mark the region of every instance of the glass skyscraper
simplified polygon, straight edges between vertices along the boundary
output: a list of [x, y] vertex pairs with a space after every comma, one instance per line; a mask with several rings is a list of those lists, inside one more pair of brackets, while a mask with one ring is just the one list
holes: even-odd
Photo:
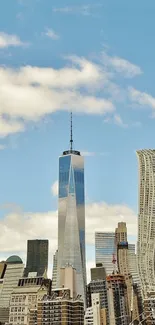
[[60, 268], [70, 265], [76, 269], [77, 279], [77, 293], [81, 295], [85, 299], [86, 277], [85, 249], [85, 206], [84, 183], [84, 160], [79, 151], [72, 150], [72, 137], [71, 139], [71, 150], [63, 152], [63, 155], [59, 159], [59, 196], [58, 219], [58, 267], [57, 284], [59, 287], [59, 278]]
[[112, 274], [114, 267], [113, 263], [112, 263], [114, 254], [116, 258], [116, 254], [117, 252], [116, 250], [116, 246], [115, 233], [111, 232], [96, 232], [95, 235], [95, 246], [96, 264], [101, 262], [106, 271], [107, 275]]
[[33, 272], [37, 273], [37, 276], [43, 276], [46, 272], [47, 274], [48, 266], [48, 240], [28, 240], [27, 243], [27, 260], [26, 267], [24, 272], [24, 276], [27, 277], [29, 273]]

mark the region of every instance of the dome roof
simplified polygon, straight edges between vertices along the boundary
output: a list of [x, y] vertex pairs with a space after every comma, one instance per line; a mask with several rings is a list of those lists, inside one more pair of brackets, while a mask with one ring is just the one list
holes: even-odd
[[13, 255], [14, 256], [10, 256], [6, 261], [7, 264], [22, 264], [23, 262], [19, 256]]

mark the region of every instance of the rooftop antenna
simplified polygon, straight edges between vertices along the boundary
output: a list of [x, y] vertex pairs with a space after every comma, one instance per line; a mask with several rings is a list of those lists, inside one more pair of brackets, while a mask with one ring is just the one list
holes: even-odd
[[70, 127], [71, 127], [70, 132], [71, 130], [70, 137], [70, 150], [72, 153], [73, 147], [73, 128], [72, 117], [72, 113], [71, 111], [70, 120], [70, 124], [71, 122]]

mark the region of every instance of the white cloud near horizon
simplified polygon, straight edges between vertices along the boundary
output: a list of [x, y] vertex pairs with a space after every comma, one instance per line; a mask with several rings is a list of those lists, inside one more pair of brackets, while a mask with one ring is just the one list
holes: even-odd
[[[49, 239], [49, 264], [53, 263], [52, 262], [53, 255], [57, 248], [57, 238], [58, 234], [57, 230], [58, 220], [58, 211], [48, 211], [43, 213], [35, 212], [23, 212], [21, 208], [13, 204], [6, 204], [0, 207], [0, 208], [7, 211], [5, 216], [0, 221], [0, 260], [5, 259], [14, 254], [20, 255], [25, 263], [26, 258], [27, 240], [30, 239]], [[97, 203], [86, 204], [86, 250], [89, 249], [89, 255], [90, 257], [90, 249], [92, 249], [92, 257], [87, 258], [87, 266], [88, 282], [90, 278], [90, 267], [95, 266], [94, 251], [95, 239], [95, 231], [115, 231], [118, 222], [122, 221], [127, 223], [128, 236], [135, 236], [135, 240], [136, 242], [137, 230], [137, 217], [135, 213], [131, 208], [124, 204], [108, 204], [105, 202], [95, 202]], [[49, 270], [51, 278], [51, 265], [50, 265]]]
[[[42, 213], [23, 212], [21, 209], [17, 209], [10, 205], [11, 212], [6, 213], [5, 217], [0, 220], [0, 251], [2, 252], [25, 251], [25, 243], [27, 239], [46, 238], [50, 239], [50, 246], [54, 254], [57, 244], [57, 224], [58, 220], [57, 211], [49, 211]], [[92, 203], [86, 204], [86, 242], [88, 246], [94, 244], [94, 235], [95, 231], [114, 231], [116, 226], [118, 222], [123, 221], [127, 223], [128, 235], [137, 236], [137, 218], [135, 212], [131, 208], [124, 204], [108, 204], [105, 202], [98, 202], [96, 203]], [[2, 206], [3, 209], [8, 206]]]
[[13, 47], [17, 47], [27, 45], [23, 42], [22, 42], [18, 36], [13, 34], [9, 34], [2, 32], [0, 32], [0, 49], [5, 48], [7, 48], [11, 46]]

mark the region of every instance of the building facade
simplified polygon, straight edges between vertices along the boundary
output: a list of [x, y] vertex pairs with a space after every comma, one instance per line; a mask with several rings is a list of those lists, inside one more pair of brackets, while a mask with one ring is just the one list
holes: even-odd
[[115, 234], [114, 232], [96, 232], [95, 235], [95, 250], [96, 264], [98, 263], [102, 263], [104, 268], [105, 268], [107, 275], [112, 273], [113, 271], [113, 265], [112, 261], [113, 259], [113, 255], [116, 255], [116, 251]]
[[58, 268], [57, 287], [60, 287], [60, 268], [62, 268], [69, 264], [73, 266], [76, 270], [77, 278], [77, 284], [78, 292], [85, 300], [86, 275], [85, 252], [85, 206], [84, 183], [84, 160], [78, 151], [69, 150], [64, 152], [62, 156], [59, 159], [59, 196], [58, 219]]
[[52, 280], [52, 289], [56, 289], [57, 283], [57, 275], [58, 261], [58, 251], [57, 249], [53, 257], [53, 265]]
[[31, 284], [30, 285], [20, 286], [17, 287], [13, 289], [13, 291], [11, 295], [9, 311], [9, 325], [28, 325], [30, 321], [30, 309], [35, 308], [36, 308], [38, 301], [42, 300], [43, 296], [46, 295], [48, 290], [46, 286]]
[[48, 267], [48, 240], [28, 240], [27, 243], [27, 260], [26, 267], [24, 272], [24, 276], [28, 278], [28, 274], [32, 272], [36, 272], [37, 274], [37, 276], [43, 276], [46, 271], [47, 273]]
[[0, 322], [8, 322], [9, 318], [9, 307], [11, 295], [13, 288], [17, 286], [19, 279], [19, 278], [23, 276], [24, 269], [24, 265], [20, 257], [16, 256], [10, 256], [6, 261], [7, 266], [5, 272], [1, 290], [0, 297]]
[[107, 276], [108, 294], [109, 315], [109, 324], [112, 325], [127, 325], [130, 323], [128, 309], [127, 289], [124, 276], [119, 274], [115, 274]]
[[35, 325], [34, 320], [36, 321], [37, 318], [37, 325], [42, 325], [46, 324], [51, 325], [68, 325], [73, 324], [80, 325], [84, 325], [84, 305], [83, 301], [79, 298], [77, 296], [77, 299], [72, 299], [70, 296], [70, 291], [65, 289], [61, 289], [53, 291], [51, 296], [45, 296], [42, 300], [38, 301], [37, 308], [37, 310], [36, 310], [32, 308], [30, 312], [30, 321], [29, 325]]
[[101, 309], [100, 300], [100, 294], [98, 293], [93, 293], [91, 296], [92, 303], [92, 307], [87, 308], [85, 315], [85, 325], [107, 325], [106, 318], [106, 311], [103, 307], [103, 309]]
[[[107, 284], [106, 280], [101, 279], [99, 280], [92, 280], [87, 286], [87, 308], [91, 308], [93, 306], [92, 295], [94, 294], [98, 294], [100, 299], [100, 307], [103, 312], [103, 310], [105, 311], [106, 319], [106, 324], [108, 325], [109, 323], [109, 310], [108, 301], [107, 288]], [[89, 310], [87, 312], [91, 313], [91, 309], [87, 309]]]
[[139, 201], [138, 224], [138, 238], [137, 249], [138, 265], [140, 277], [142, 288], [143, 297], [147, 297], [147, 291], [155, 290], [155, 236], [155, 150], [148, 149], [146, 150], [138, 150], [137, 152], [139, 168]]

